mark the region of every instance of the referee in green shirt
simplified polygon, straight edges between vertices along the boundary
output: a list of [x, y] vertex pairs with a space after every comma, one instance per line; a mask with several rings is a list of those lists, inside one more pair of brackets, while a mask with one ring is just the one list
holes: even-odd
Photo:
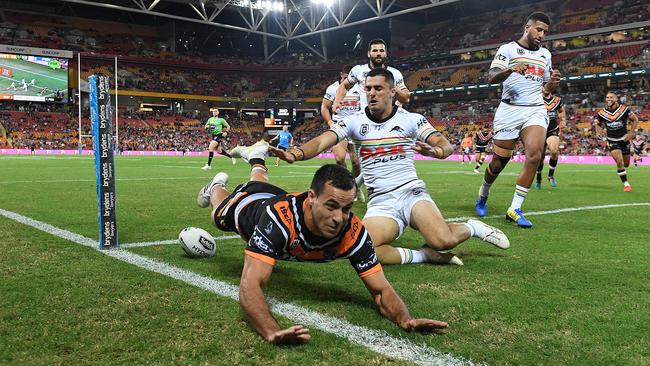
[[219, 117], [219, 110], [216, 108], [211, 109], [213, 115], [207, 121], [204, 127], [205, 129], [210, 131], [212, 138], [209, 145], [209, 156], [207, 164], [202, 167], [202, 170], [211, 170], [211, 164], [215, 150], [220, 154], [232, 159], [233, 164], [236, 164], [236, 159], [232, 158], [222, 147], [222, 138], [224, 138], [230, 130], [230, 126], [224, 118]]

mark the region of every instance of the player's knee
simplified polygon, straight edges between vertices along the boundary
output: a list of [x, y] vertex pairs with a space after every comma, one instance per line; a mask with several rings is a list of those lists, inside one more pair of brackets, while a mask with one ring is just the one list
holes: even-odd
[[542, 152], [540, 151], [531, 151], [526, 154], [526, 162], [532, 165], [537, 166], [539, 165], [542, 160]]
[[457, 246], [458, 243], [457, 240], [450, 235], [443, 237], [439, 237], [432, 240], [427, 241], [427, 245], [433, 249], [439, 251], [448, 250], [452, 249]]

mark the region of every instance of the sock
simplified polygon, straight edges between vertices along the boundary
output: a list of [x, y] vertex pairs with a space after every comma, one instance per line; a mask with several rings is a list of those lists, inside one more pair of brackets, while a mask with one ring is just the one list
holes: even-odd
[[464, 225], [468, 228], [470, 232], [470, 236], [472, 237], [476, 236], [477, 232], [478, 232], [477, 228], [476, 228], [469, 222], [464, 223], [462, 224]]
[[516, 189], [513, 198], [512, 202], [509, 209], [513, 210], [520, 209], [529, 191], [529, 189], [519, 185], [516, 185]]
[[549, 162], [549, 171], [548, 176], [552, 178], [554, 176], [554, 172], [556, 168], [558, 160], [556, 159], [550, 159]]
[[228, 154], [225, 150], [222, 150], [220, 153], [220, 154], [229, 158], [232, 158], [232, 156]]
[[208, 160], [207, 165], [210, 166], [214, 155], [214, 152], [209, 152], [209, 156]]
[[401, 264], [422, 263], [426, 262], [427, 258], [425, 254], [419, 250], [414, 250], [405, 248], [401, 248], [397, 247], [399, 253], [401, 258]]
[[251, 159], [248, 161], [251, 166], [254, 169], [261, 167], [262, 169], [267, 170], [264, 159], [254, 158], [255, 159]]
[[489, 195], [489, 191], [492, 184], [490, 183], [488, 183], [484, 180], [479, 190], [479, 197], [482, 197], [487, 198]]
[[364, 182], [363, 176], [364, 175], [360, 174], [355, 178], [355, 182], [359, 188], [360, 187]]
[[617, 170], [617, 175], [618, 173], [619, 177], [624, 184], [628, 182], [627, 181], [626, 169], [620, 169], [622, 170]]
[[542, 172], [541, 170], [537, 170], [536, 173], [536, 182], [541, 183], [542, 177]]

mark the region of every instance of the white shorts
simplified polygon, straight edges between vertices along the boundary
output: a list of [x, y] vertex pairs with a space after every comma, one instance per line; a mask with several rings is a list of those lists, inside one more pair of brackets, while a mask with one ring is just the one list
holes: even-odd
[[418, 179], [398, 189], [372, 197], [368, 203], [367, 210], [364, 219], [370, 217], [387, 217], [396, 221], [399, 227], [399, 233], [398, 237], [402, 235], [406, 227], [410, 225], [411, 211], [415, 204], [420, 201], [428, 201], [434, 203], [423, 181]]
[[494, 133], [493, 140], [511, 140], [518, 139], [521, 131], [526, 127], [536, 125], [547, 128], [549, 123], [549, 119], [545, 105], [537, 106], [516, 106], [501, 102], [499, 105], [495, 114], [493, 126]]
[[470, 148], [468, 147], [464, 148], [463, 150], [465, 154], [469, 154], [470, 152]]

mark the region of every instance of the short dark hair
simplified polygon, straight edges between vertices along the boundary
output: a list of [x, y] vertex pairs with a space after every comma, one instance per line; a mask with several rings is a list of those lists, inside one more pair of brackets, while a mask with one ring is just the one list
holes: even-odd
[[385, 78], [391, 87], [391, 88], [394, 87], [395, 82], [393, 74], [388, 70], [384, 68], [373, 68], [367, 75], [367, 77], [382, 76]]
[[310, 188], [315, 192], [316, 196], [319, 196], [323, 191], [326, 183], [330, 183], [334, 187], [343, 190], [348, 191], [356, 188], [355, 180], [351, 172], [342, 166], [335, 164], [326, 164], [319, 168], [314, 175]]
[[384, 44], [382, 45], [386, 46], [386, 42], [383, 39], [379, 38], [375, 38], [377, 39], [372, 39], [368, 44], [368, 53], [371, 49], [371, 46], [375, 44]]
[[525, 24], [532, 20], [535, 21], [540, 21], [548, 25], [551, 25], [551, 21], [549, 16], [546, 13], [537, 11], [538, 12], [534, 12], [527, 17], [526, 20]]
[[343, 66], [340, 71], [342, 73], [349, 73], [353, 67], [353, 65], [351, 64], [347, 64]]

